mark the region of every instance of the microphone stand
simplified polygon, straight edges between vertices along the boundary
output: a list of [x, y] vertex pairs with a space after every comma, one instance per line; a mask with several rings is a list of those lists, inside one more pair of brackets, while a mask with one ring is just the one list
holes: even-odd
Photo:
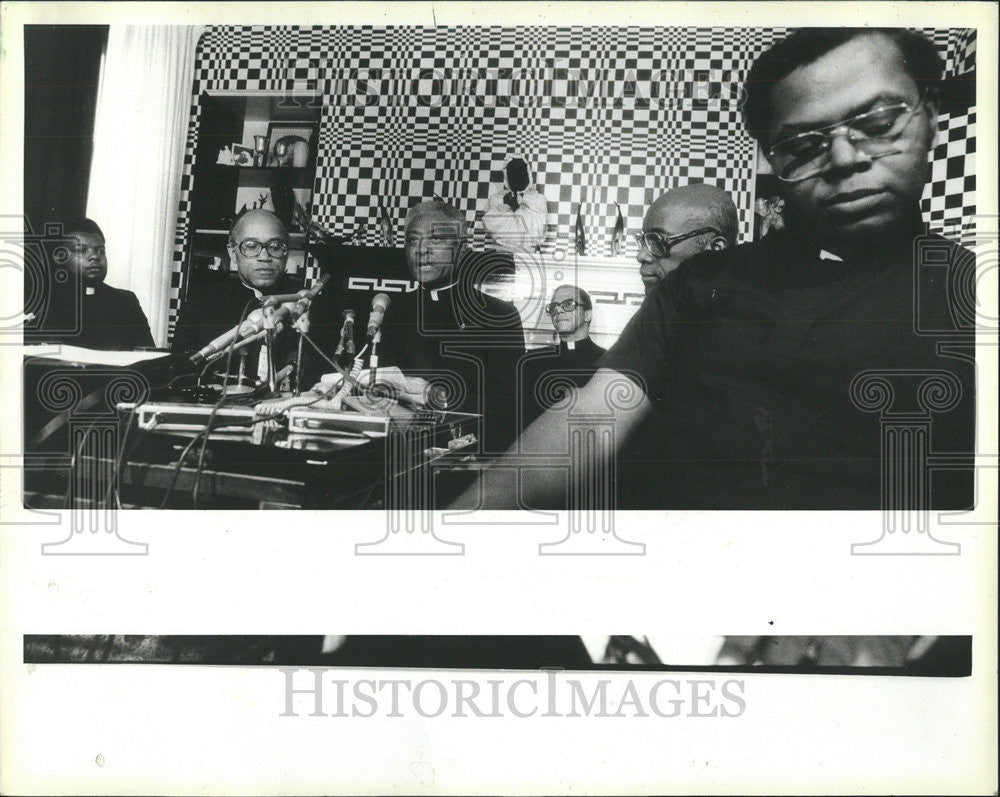
[[373, 389], [376, 381], [378, 363], [377, 346], [381, 339], [381, 327], [379, 327], [371, 340], [371, 352], [369, 356], [369, 389]]
[[242, 388], [245, 378], [245, 370], [247, 355], [247, 349], [243, 348], [239, 353], [240, 359], [236, 384], [238, 389]]
[[[334, 352], [334, 357], [339, 357], [344, 353], [351, 354], [355, 354], [355, 346], [353, 333], [349, 332], [348, 321], [345, 320], [340, 333], [340, 338], [337, 346]], [[351, 327], [353, 330], [353, 321]]]
[[310, 322], [310, 317], [308, 309], [294, 322], [293, 327], [298, 335], [296, 360], [293, 395], [297, 397], [301, 395], [301, 381], [303, 358], [304, 337], [308, 334]]
[[302, 367], [303, 345], [303, 335], [300, 331], [297, 346], [296, 365], [294, 383], [293, 396], [297, 397], [301, 395], [301, 379]]
[[267, 331], [266, 339], [267, 357], [268, 388], [270, 393], [275, 394], [279, 391], [277, 389], [276, 372], [274, 361], [274, 342], [276, 337], [275, 330], [272, 328]]

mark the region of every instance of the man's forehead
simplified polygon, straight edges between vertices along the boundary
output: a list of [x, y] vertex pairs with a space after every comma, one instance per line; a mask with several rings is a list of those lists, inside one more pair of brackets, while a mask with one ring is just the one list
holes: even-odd
[[459, 220], [448, 217], [445, 213], [435, 210], [418, 212], [411, 218], [406, 228], [406, 232], [416, 231], [422, 233], [430, 232], [443, 234], [448, 233], [454, 234], [460, 232], [463, 225]]
[[105, 243], [102, 237], [94, 233], [82, 232], [73, 232], [68, 233], [68, 237], [73, 239], [77, 242], [86, 245], [101, 245]]
[[276, 220], [263, 217], [248, 219], [237, 227], [235, 234], [237, 240], [243, 240], [249, 238], [254, 238], [260, 240], [283, 239], [287, 237], [286, 233], [283, 228]]
[[559, 286], [553, 293], [553, 301], [560, 301], [566, 298], [572, 298], [576, 299], [578, 297], [578, 293], [577, 289], [570, 286]]
[[863, 112], [880, 103], [915, 98], [915, 84], [903, 65], [901, 53], [893, 42], [885, 36], [874, 34], [854, 38], [825, 54], [812, 63], [800, 66], [773, 87], [770, 99], [773, 129], [806, 129], [835, 123], [844, 118]]
[[652, 206], [645, 216], [643, 226], [646, 231], [657, 230], [670, 234], [680, 234], [702, 224], [706, 215], [705, 209], [688, 203], [682, 200], [667, 201], [659, 206]]

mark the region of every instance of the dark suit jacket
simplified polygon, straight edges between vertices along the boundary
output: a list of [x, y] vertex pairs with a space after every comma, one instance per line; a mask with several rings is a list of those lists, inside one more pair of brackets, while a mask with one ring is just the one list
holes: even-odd
[[81, 284], [72, 283], [69, 287], [57, 287], [52, 291], [48, 309], [35, 331], [25, 334], [28, 342], [52, 341], [70, 345], [103, 350], [129, 350], [141, 347], [153, 347], [154, 343], [147, 319], [134, 293], [102, 284], [96, 285], [93, 294], [87, 294]]
[[521, 428], [523, 429], [563, 397], [568, 382], [581, 388], [595, 372], [597, 360], [607, 351], [589, 338], [574, 342], [572, 350], [565, 341], [560, 341], [558, 348], [551, 346], [529, 351], [522, 361], [521, 376], [522, 416]]
[[[239, 323], [245, 307], [252, 300], [246, 314], [260, 306], [254, 294], [235, 274], [210, 277], [204, 282], [194, 287], [181, 309], [170, 349], [176, 353], [189, 353], [197, 350]], [[280, 368], [294, 357], [297, 347], [297, 335], [286, 327], [278, 335], [274, 354], [276, 367]], [[302, 282], [284, 273], [272, 286], [262, 291], [265, 295], [290, 294], [302, 290]], [[246, 374], [256, 376], [261, 344], [256, 343], [247, 347]], [[236, 370], [238, 358], [234, 357], [232, 372]]]

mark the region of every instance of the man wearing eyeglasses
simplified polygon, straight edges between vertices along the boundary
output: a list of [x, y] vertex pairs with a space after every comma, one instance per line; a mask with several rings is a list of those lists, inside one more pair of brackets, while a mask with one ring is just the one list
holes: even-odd
[[547, 409], [560, 401], [570, 383], [579, 387], [586, 383], [596, 370], [596, 363], [606, 351], [590, 338], [590, 328], [593, 316], [592, 299], [585, 290], [573, 285], [561, 285], [554, 290], [551, 301], [545, 308], [557, 335], [557, 348], [550, 347], [529, 352], [522, 367], [522, 409], [521, 426], [525, 427]]
[[[971, 505], [974, 402], [974, 312], [953, 305], [954, 285], [972, 285], [975, 262], [972, 253], [924, 231], [919, 206], [936, 127], [937, 91], [944, 67], [931, 42], [907, 30], [801, 29], [761, 55], [745, 83], [744, 119], [782, 184], [788, 227], [745, 246], [694, 255], [651, 292], [574, 403], [573, 414], [615, 418], [615, 445], [590, 454], [582, 473], [614, 472], [606, 463], [649, 418], [657, 418], [656, 457], [647, 463], [647, 508], [799, 509], [964, 508]], [[927, 440], [916, 430], [913, 445], [957, 454], [956, 468], [929, 477], [926, 470], [914, 472], [903, 493], [884, 490], [883, 480], [903, 466], [902, 456], [883, 452], [890, 444], [880, 406], [897, 413], [911, 409], [933, 425]], [[567, 414], [550, 410], [527, 429], [519, 442], [522, 451], [566, 453]], [[558, 505], [566, 469], [534, 470], [524, 498], [531, 506]], [[485, 479], [485, 506], [514, 509], [514, 499], [489, 472]], [[607, 393], [623, 380], [639, 389], [639, 399], [609, 413]], [[949, 400], [930, 399], [917, 384], [891, 382], [936, 375]], [[478, 496], [470, 489], [457, 506], [476, 505]], [[915, 464], [927, 450], [911, 450]]]
[[[227, 249], [230, 259], [236, 265], [237, 273], [224, 275], [195, 286], [181, 310], [171, 347], [174, 352], [190, 352], [198, 349], [239, 323], [240, 319], [260, 306], [260, 300], [269, 295], [296, 294], [302, 287], [302, 283], [285, 272], [289, 251], [287, 230], [275, 214], [267, 210], [255, 209], [240, 215], [231, 229]], [[273, 352], [269, 352], [261, 341], [246, 347], [245, 361], [241, 362], [241, 356], [234, 356], [230, 368], [235, 373], [241, 367], [248, 382], [267, 380], [270, 364], [279, 371], [293, 360], [297, 347], [294, 333], [284, 328], [276, 337]]]
[[147, 319], [134, 293], [104, 284], [108, 269], [105, 237], [101, 229], [93, 220], [83, 217], [75, 217], [63, 221], [62, 229], [65, 239], [56, 249], [56, 262], [65, 262], [67, 277], [66, 281], [54, 280], [48, 293], [48, 305], [39, 318], [38, 331], [26, 329], [26, 339], [30, 342], [37, 340], [53, 341], [69, 345], [102, 350], [130, 350], [154, 345]]
[[644, 218], [642, 232], [636, 234], [639, 247], [637, 258], [640, 265], [640, 273], [647, 295], [669, 274], [693, 255], [706, 250], [718, 251], [735, 245], [737, 236], [737, 211], [732, 199], [724, 190], [704, 184], [692, 184], [671, 190], [659, 197], [648, 209]]

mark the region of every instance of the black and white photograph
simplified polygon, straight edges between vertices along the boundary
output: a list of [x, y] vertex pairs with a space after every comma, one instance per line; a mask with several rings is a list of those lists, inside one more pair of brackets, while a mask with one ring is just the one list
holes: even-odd
[[[607, 29], [590, 65], [579, 28], [275, 29], [285, 48], [270, 46], [266, 29], [224, 26], [160, 30], [162, 41], [111, 37], [105, 27], [26, 27], [25, 199], [40, 266], [25, 279], [26, 342], [115, 351], [113, 356], [40, 353], [25, 360], [25, 452], [71, 456], [72, 469], [27, 471], [25, 505], [41, 508], [77, 504], [162, 508], [493, 509], [971, 509], [974, 505], [977, 289], [973, 244], [976, 239], [976, 30], [952, 28], [864, 33], [864, 29]], [[164, 112], [156, 91], [125, 102], [109, 65], [137, 58], [147, 46], [171, 62], [190, 49], [187, 71], [175, 67], [168, 93], [192, 81], [191, 100], [175, 109], [183, 136], [161, 142], [151, 168], [176, 172], [172, 190], [149, 197], [145, 178], [130, 186], [118, 168], [91, 169], [88, 186], [63, 187], [62, 167], [86, 158], [76, 127], [91, 124], [94, 167], [121, 137], [127, 117]], [[89, 95], [45, 78], [79, 50], [104, 69]], [[815, 104], [808, 119], [851, 122], [847, 139], [828, 123], [813, 130], [771, 90], [777, 84]], [[829, 159], [842, 142], [858, 142], [856, 176], [828, 187]], [[162, 218], [159, 252], [128, 252], [142, 213]], [[417, 40], [483, 68], [438, 70], [407, 42]], [[670, 56], [690, 38], [722, 66], [702, 81], [698, 59]], [[87, 439], [114, 426], [118, 448], [100, 457]], [[547, 72], [515, 57], [539, 48], [547, 62], [580, 64]], [[826, 105], [834, 88], [857, 114], [845, 121]], [[880, 63], [886, 40], [906, 56], [898, 63]], [[69, 439], [76, 416], [92, 418], [94, 429]], [[490, 76], [491, 52], [516, 65]], [[365, 58], [339, 56], [349, 41]], [[79, 406], [63, 406], [69, 382]]]
[[[2, 614], [3, 793], [682, 793], [995, 793], [997, 514], [997, 17], [988, 4], [771, 3], [752, 15], [732, 4], [433, 4], [87, 5], [5, 2], [2, 53], [3, 272]], [[207, 742], [186, 773], [170, 769], [186, 728]], [[58, 766], [39, 771], [48, 727], [61, 719]], [[268, 739], [273, 760], [247, 758]], [[791, 723], [804, 729], [781, 753]]]

